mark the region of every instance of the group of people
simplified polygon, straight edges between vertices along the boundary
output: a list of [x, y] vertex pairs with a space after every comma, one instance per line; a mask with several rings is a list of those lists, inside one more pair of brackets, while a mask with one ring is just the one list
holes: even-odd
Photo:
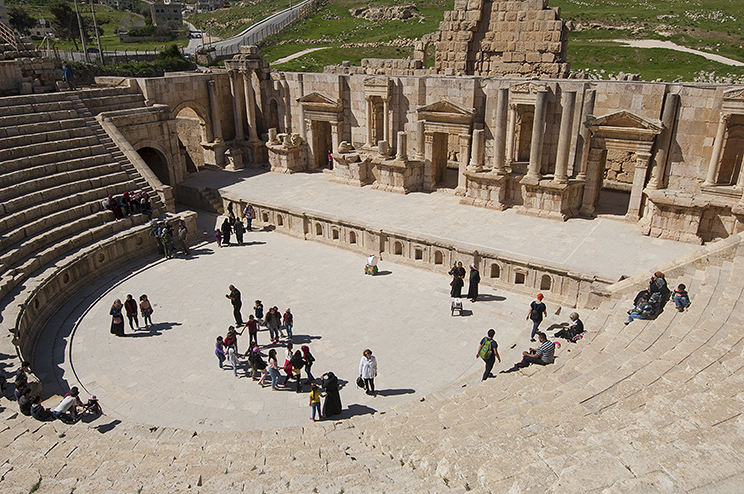
[[675, 304], [675, 308], [682, 313], [687, 310], [691, 304], [690, 297], [684, 284], [679, 284], [675, 291], [671, 292], [666, 281], [664, 273], [657, 271], [650, 279], [648, 288], [640, 291], [634, 299], [633, 308], [627, 311], [628, 315], [628, 320], [625, 325], [630, 324], [633, 320], [640, 319], [654, 319], [663, 309], [665, 304], [671, 297]]
[[110, 333], [120, 337], [125, 336], [124, 329], [124, 321], [122, 309], [126, 312], [131, 330], [139, 330], [140, 326], [138, 316], [138, 308], [142, 316], [145, 329], [153, 325], [151, 317], [153, 312], [153, 308], [146, 294], [142, 294], [139, 299], [139, 306], [131, 294], [128, 294], [123, 305], [120, 299], [116, 299], [113, 303], [110, 312], [112, 319]]
[[227, 209], [227, 214], [219, 229], [215, 230], [215, 239], [220, 247], [231, 245], [231, 235], [234, 233], [238, 245], [243, 245], [244, 233], [252, 231], [252, 222], [255, 212], [253, 207], [249, 203], [243, 210], [243, 218], [237, 218], [233, 210], [233, 203], [229, 203]]
[[279, 343], [282, 338], [285, 338], [284, 332], [286, 332], [286, 339], [291, 342], [293, 338], [293, 315], [290, 308], [287, 308], [283, 315], [277, 306], [270, 307], [264, 318], [264, 307], [261, 300], [255, 300], [253, 310], [255, 314], [249, 315], [248, 321], [244, 323], [241, 312], [242, 306], [241, 292], [233, 285], [229, 285], [229, 292], [225, 297], [231, 301], [233, 309], [233, 316], [237, 327], [242, 326], [248, 329], [250, 337], [255, 340], [255, 344], [258, 344], [257, 339], [257, 334], [260, 326], [264, 326], [269, 330], [271, 343]]
[[[461, 293], [464, 283], [466, 272], [461, 261], [457, 261], [453, 266], [449, 273], [453, 278], [450, 284], [451, 288], [450, 294], [452, 298], [461, 298]], [[468, 280], [469, 282], [467, 297], [471, 302], [476, 302], [479, 294], [479, 284], [481, 280], [478, 268], [474, 263], [471, 263], [469, 267], [470, 271]]]
[[159, 253], [169, 259], [174, 257], [175, 245], [175, 241], [177, 241], [185, 255], [190, 255], [190, 250], [188, 240], [189, 232], [184, 220], [179, 220], [176, 227], [167, 222], [155, 221], [151, 223], [150, 235], [156, 239]]
[[152, 209], [148, 194], [145, 190], [140, 192], [134, 191], [128, 191], [123, 193], [120, 197], [115, 197], [110, 194], [101, 202], [102, 208], [112, 211], [116, 220], [118, 220], [130, 215], [135, 214], [142, 213], [147, 215], [149, 220], [152, 216]]
[[[79, 397], [79, 391], [77, 387], [72, 387], [59, 404], [52, 410], [45, 408], [41, 402], [41, 396], [42, 386], [39, 380], [31, 370], [29, 362], [24, 361], [16, 372], [14, 386], [15, 386], [14, 395], [19, 407], [19, 411], [24, 415], [31, 416], [40, 421], [59, 420], [65, 423], [72, 424], [79, 420], [84, 412], [90, 412], [100, 416], [103, 412], [96, 396], [91, 396], [87, 402], [83, 403]], [[3, 394], [5, 381], [4, 376], [0, 384]]]

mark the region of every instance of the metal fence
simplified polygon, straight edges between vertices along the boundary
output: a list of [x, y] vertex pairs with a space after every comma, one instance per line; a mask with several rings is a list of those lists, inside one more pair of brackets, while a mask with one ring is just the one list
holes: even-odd
[[[133, 63], [149, 61], [155, 60], [159, 56], [159, 51], [131, 50], [125, 51], [103, 51], [104, 61], [108, 64]], [[59, 50], [54, 49], [50, 50], [42, 49], [41, 51], [45, 57], [58, 60], [62, 60], [78, 62], [87, 62], [84, 52], [79, 52]], [[100, 63], [101, 59], [100, 54], [96, 52], [92, 52], [88, 54], [91, 63]]]

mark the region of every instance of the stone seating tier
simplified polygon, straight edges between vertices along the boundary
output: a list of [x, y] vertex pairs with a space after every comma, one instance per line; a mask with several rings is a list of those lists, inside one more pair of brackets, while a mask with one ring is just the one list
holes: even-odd
[[[81, 99], [92, 115], [97, 115], [102, 112], [141, 108], [146, 106], [144, 98], [140, 93], [130, 93], [120, 94], [120, 92], [126, 88], [115, 88], [115, 93], [113, 88], [107, 90], [96, 90], [96, 92], [91, 91], [90, 94], [83, 94], [79, 95]], [[105, 91], [102, 95], [98, 91]]]
[[[17, 172], [22, 174], [27, 170], [32, 170], [37, 167], [44, 166], [53, 166], [64, 163], [68, 160], [104, 155], [106, 151], [103, 145], [98, 144], [90, 146], [81, 146], [69, 149], [48, 151], [45, 151], [43, 145], [40, 153], [6, 161], [0, 161], [0, 167], [3, 171], [0, 180], [11, 180], [10, 174]], [[60, 171], [65, 168], [59, 168]]]
[[59, 183], [62, 174], [68, 174], [71, 181], [97, 176], [108, 172], [112, 173], [118, 171], [118, 163], [107, 162], [108, 156], [99, 154], [90, 156], [49, 163], [0, 175], [0, 187], [6, 188], [7, 199], [27, 194], [36, 189], [48, 188], [50, 184]]

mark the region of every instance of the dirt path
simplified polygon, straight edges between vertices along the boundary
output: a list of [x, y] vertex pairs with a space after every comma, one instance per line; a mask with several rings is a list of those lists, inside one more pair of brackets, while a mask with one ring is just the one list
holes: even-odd
[[293, 60], [302, 56], [306, 54], [325, 49], [330, 47], [317, 47], [313, 48], [306, 49], [288, 56], [279, 59], [271, 63], [271, 65], [275, 65], [287, 62]]
[[639, 48], [662, 48], [699, 55], [711, 60], [731, 66], [744, 66], [744, 62], [713, 54], [693, 49], [678, 45], [669, 41], [649, 40], [612, 40], [615, 42]]

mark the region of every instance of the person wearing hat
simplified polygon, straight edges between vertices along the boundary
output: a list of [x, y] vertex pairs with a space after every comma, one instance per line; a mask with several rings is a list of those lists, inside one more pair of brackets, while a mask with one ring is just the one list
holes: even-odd
[[471, 263], [470, 267], [469, 280], [469, 286], [467, 296], [467, 298], [471, 300], [471, 302], [476, 302], [478, 297], [478, 286], [481, 279], [478, 269], [475, 263]]
[[530, 341], [535, 343], [535, 335], [538, 330], [538, 328], [544, 317], [547, 317], [546, 306], [542, 301], [544, 297], [542, 293], [538, 293], [535, 301], [530, 304], [530, 309], [525, 319], [533, 321], [533, 327], [531, 333]]

